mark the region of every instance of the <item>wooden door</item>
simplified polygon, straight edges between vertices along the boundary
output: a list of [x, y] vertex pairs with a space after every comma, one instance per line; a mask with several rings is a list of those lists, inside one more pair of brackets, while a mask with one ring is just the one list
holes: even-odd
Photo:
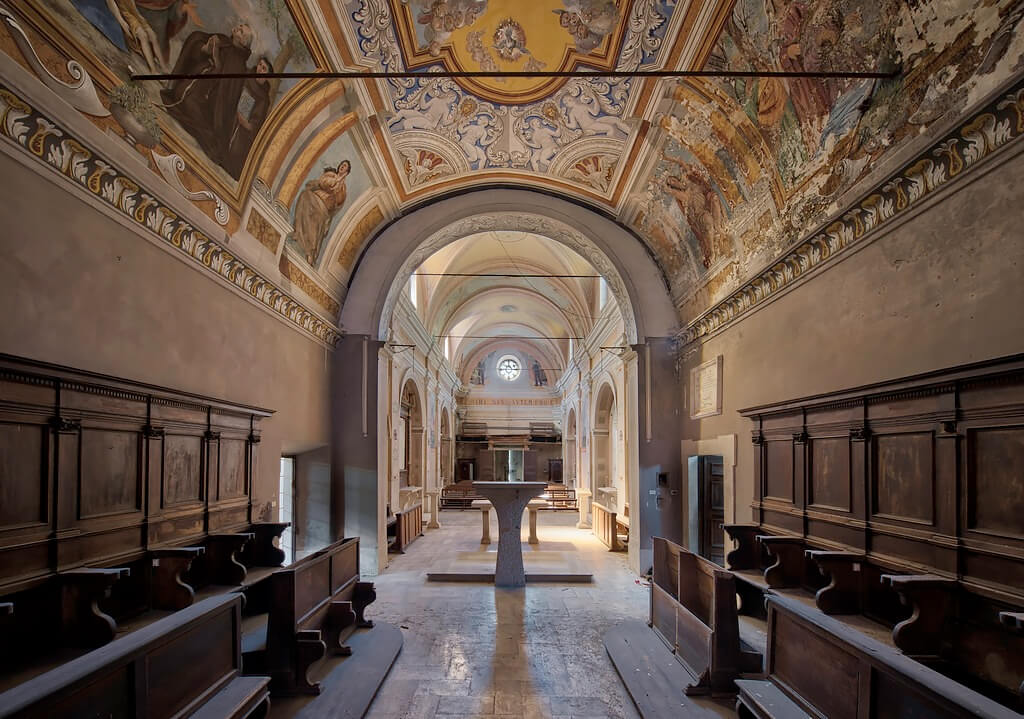
[[721, 456], [710, 455], [690, 457], [688, 463], [688, 538], [689, 549], [718, 564], [724, 566], [724, 468]]
[[563, 463], [561, 459], [548, 459], [548, 479], [549, 483], [559, 484], [563, 484]]

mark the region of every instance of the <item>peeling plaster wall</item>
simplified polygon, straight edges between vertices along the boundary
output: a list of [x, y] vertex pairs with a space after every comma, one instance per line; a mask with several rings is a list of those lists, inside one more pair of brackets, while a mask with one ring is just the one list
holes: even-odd
[[263, 421], [254, 513], [265, 518], [276, 518], [280, 455], [304, 451], [327, 442], [328, 349], [288, 326], [66, 190], [0, 152], [4, 192], [0, 194], [0, 217], [5, 218], [0, 240], [0, 301], [9, 309], [0, 327], [0, 351], [276, 410], [275, 416]]
[[1024, 154], [1018, 154], [986, 174], [969, 179], [925, 211], [702, 344], [684, 348], [680, 376], [688, 381], [692, 367], [723, 354], [723, 414], [692, 421], [687, 410], [683, 424], [683, 440], [712, 440], [721, 435], [738, 434], [735, 507], [726, 507], [726, 521], [750, 521], [753, 488], [750, 422], [737, 414], [738, 409], [862, 385], [1024, 351], [1024, 214], [1020, 196], [1024, 175]]

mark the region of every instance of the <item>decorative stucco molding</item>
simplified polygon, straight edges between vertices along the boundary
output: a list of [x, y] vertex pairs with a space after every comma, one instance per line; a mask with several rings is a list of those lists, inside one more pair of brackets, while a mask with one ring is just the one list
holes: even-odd
[[718, 332], [789, 287], [800, 278], [870, 236], [931, 196], [938, 190], [961, 178], [969, 170], [1024, 136], [1024, 78], [1020, 78], [1009, 90], [1000, 94], [987, 105], [856, 203], [738, 289], [687, 326], [674, 337], [680, 349], [707, 335]]
[[221, 226], [227, 225], [230, 217], [230, 212], [221, 198], [212, 191], [204, 190], [193, 192], [186, 188], [178, 174], [187, 168], [184, 160], [179, 154], [161, 155], [153, 151], [152, 155], [155, 164], [162, 177], [176, 190], [191, 201], [209, 200], [215, 203], [214, 217]]
[[0, 134], [35, 159], [57, 170], [66, 180], [79, 186], [138, 226], [185, 254], [217, 276], [229, 282], [269, 309], [324, 343], [334, 346], [342, 336], [337, 327], [307, 309], [236, 256], [179, 216], [176, 212], [67, 132], [8, 87], [0, 83]]
[[104, 106], [97, 93], [91, 77], [80, 63], [72, 59], [67, 62], [67, 70], [75, 82], [66, 83], [55, 76], [44, 66], [28, 36], [8, 9], [0, 3], [0, 18], [9, 29], [12, 37], [38, 78], [51, 90], [75, 108], [86, 114], [98, 117], [110, 116], [110, 111]]

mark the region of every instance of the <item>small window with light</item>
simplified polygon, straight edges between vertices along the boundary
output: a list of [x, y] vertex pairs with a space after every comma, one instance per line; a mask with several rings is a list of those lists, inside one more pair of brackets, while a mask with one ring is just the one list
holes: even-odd
[[518, 359], [510, 355], [506, 355], [498, 361], [496, 369], [499, 377], [506, 381], [511, 382], [517, 380], [521, 373], [521, 367]]

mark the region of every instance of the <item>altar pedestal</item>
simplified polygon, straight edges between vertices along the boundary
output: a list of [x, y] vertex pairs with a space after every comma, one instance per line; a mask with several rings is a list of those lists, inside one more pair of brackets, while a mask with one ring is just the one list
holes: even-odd
[[473, 486], [477, 493], [491, 501], [497, 515], [499, 539], [495, 573], [495, 586], [504, 587], [525, 587], [526, 579], [523, 562], [521, 539], [521, 528], [523, 511], [531, 499], [543, 493], [546, 489], [546, 482], [474, 482]]

